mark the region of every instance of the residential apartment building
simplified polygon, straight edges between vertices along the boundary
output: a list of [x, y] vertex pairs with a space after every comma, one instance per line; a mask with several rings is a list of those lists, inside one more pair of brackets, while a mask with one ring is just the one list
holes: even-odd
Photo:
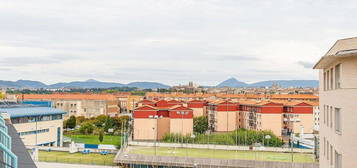
[[128, 113], [128, 108], [127, 110], [128, 104], [128, 100], [130, 95], [131, 97], [131, 93], [129, 92], [121, 92], [119, 93], [114, 93], [114, 94], [117, 99], [119, 104], [120, 112], [121, 114], [125, 114]]
[[301, 133], [301, 130], [309, 134], [313, 133], [314, 120], [313, 107], [312, 105], [304, 102], [294, 101], [272, 101], [250, 100], [239, 100], [238, 102], [224, 101], [214, 101], [209, 103], [207, 108], [208, 112], [209, 126], [212, 131], [217, 132], [223, 132], [232, 131], [241, 128], [252, 130], [271, 130], [276, 136], [290, 135], [291, 132], [297, 133]]
[[193, 116], [196, 117], [203, 116], [207, 116], [207, 102], [202, 100], [192, 100], [188, 102], [187, 103], [187, 107], [193, 110]]
[[[312, 105], [307, 102], [279, 100], [271, 101], [273, 100], [240, 99], [233, 101], [229, 99], [224, 100], [218, 99], [212, 101], [192, 100], [187, 102], [174, 100], [149, 100], [145, 99], [137, 103], [138, 108], [134, 111], [138, 114], [134, 114], [134, 120], [139, 121], [133, 124], [141, 124], [137, 128], [143, 127], [145, 125], [163, 125], [163, 123], [170, 124], [172, 125], [165, 130], [161, 128], [156, 128], [150, 131], [145, 128], [136, 131], [143, 132], [139, 134], [149, 134], [143, 137], [149, 138], [153, 131], [159, 131], [155, 137], [161, 138], [162, 132], [176, 132], [169, 129], [181, 124], [174, 124], [172, 116], [175, 116], [170, 113], [173, 107], [179, 107], [188, 108], [192, 113], [192, 117], [207, 116], [209, 124], [209, 129], [214, 132], [227, 132], [242, 128], [253, 130], [269, 130], [278, 136], [289, 135], [293, 132], [298, 133], [304, 132], [309, 134], [313, 133], [314, 123], [313, 105]], [[171, 117], [170, 123], [165, 117]], [[144, 114], [144, 117], [139, 116]]]
[[313, 107], [314, 123], [313, 131], [316, 133], [320, 132], [319, 131], [320, 121], [320, 109], [319, 102], [309, 102], [309, 105], [310, 103]]
[[285, 104], [284, 102], [283, 121], [283, 128], [284, 126], [283, 132], [289, 135], [292, 133], [298, 134], [303, 133], [307, 133], [312, 134], [315, 122], [314, 121], [313, 106], [310, 104], [303, 102], [286, 102]]
[[119, 106], [119, 101], [115, 95], [107, 94], [93, 94], [79, 93], [71, 94], [67, 93], [65, 94], [25, 94], [17, 95], [19, 101], [51, 101], [54, 108], [60, 109], [66, 112], [65, 118], [72, 116], [83, 116], [87, 118], [94, 117], [101, 115], [118, 116], [120, 111]]
[[135, 95], [130, 95], [127, 100], [127, 106], [126, 108], [128, 113], [132, 113], [137, 106], [138, 102], [139, 102], [144, 99], [142, 98], [144, 97]]
[[337, 41], [332, 47], [317, 63], [314, 67], [314, 69], [319, 69], [320, 91], [320, 108], [321, 112], [320, 117], [320, 160], [319, 158], [321, 168], [352, 168], [357, 167], [357, 162], [355, 154], [357, 150], [357, 129], [356, 125], [357, 117], [356, 112], [357, 106], [356, 102], [357, 98], [357, 37], [353, 38], [343, 39]]
[[272, 131], [275, 135], [280, 136], [282, 135], [282, 124], [283, 104], [266, 101], [261, 101], [257, 102], [253, 101], [241, 101], [240, 104], [240, 108], [241, 124], [242, 122], [241, 127], [244, 128], [252, 130], [268, 130]]
[[[152, 104], [153, 102], [146, 100], [142, 100], [144, 101], [139, 102], [140, 106], [134, 110], [133, 117], [133, 140], [157, 140], [161, 139], [164, 135], [168, 133], [172, 133], [186, 135], [191, 135], [193, 132], [193, 110], [183, 106], [182, 104], [175, 104], [178, 102], [173, 102], [169, 103], [169, 101], [161, 100]], [[147, 105], [149, 104], [154, 106]]]
[[239, 104], [235, 102], [217, 100], [219, 101], [210, 102], [208, 105], [208, 115], [209, 127], [211, 131], [218, 132], [226, 132], [233, 131], [239, 128]]

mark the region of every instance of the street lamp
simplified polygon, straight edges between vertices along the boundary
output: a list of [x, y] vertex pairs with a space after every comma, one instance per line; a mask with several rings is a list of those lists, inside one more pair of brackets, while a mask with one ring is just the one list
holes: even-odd
[[[155, 155], [157, 155], [157, 145], [156, 144], [158, 136], [157, 133], [158, 133], [157, 129], [155, 129], [155, 127], [151, 128], [155, 131], [155, 138], [154, 145], [155, 151]], [[156, 120], [156, 126], [157, 128], [157, 121], [158, 117], [156, 114], [154, 117]]]
[[267, 139], [267, 146], [269, 146], [269, 139], [271, 139], [271, 136], [270, 135], [266, 135], [263, 140], [263, 147], [264, 145], [264, 139]]

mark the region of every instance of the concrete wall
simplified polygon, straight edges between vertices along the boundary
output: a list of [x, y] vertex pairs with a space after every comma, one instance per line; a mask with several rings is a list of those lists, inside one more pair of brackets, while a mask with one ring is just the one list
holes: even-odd
[[231, 111], [233, 112], [223, 112], [219, 111], [221, 112], [216, 112], [216, 124], [215, 131], [218, 132], [222, 132], [233, 131], [237, 129], [237, 123], [236, 118], [237, 120], [237, 115], [239, 115], [239, 112]]
[[[37, 122], [37, 130], [48, 129], [49, 129], [49, 132], [38, 133], [37, 136], [37, 144], [43, 144], [51, 142], [55, 142], [54, 145], [57, 146], [57, 128], [61, 128], [61, 135], [60, 139], [61, 143], [60, 146], [62, 146], [63, 136], [63, 120], [54, 120], [50, 121], [41, 121]], [[35, 131], [36, 129], [36, 122], [30, 122], [32, 123], [27, 123], [13, 124], [18, 133], [22, 132]], [[20, 136], [25, 145], [36, 145], [36, 134], [32, 134], [30, 135], [26, 135]]]
[[261, 114], [257, 115], [257, 130], [268, 130], [272, 131], [275, 135], [280, 136], [281, 136], [282, 128], [282, 114], [275, 114], [259, 113]]
[[[66, 118], [67, 118], [72, 115], [77, 116], [83, 116], [87, 118], [99, 116], [97, 115], [106, 115], [108, 110], [107, 103], [107, 101], [103, 100], [53, 100], [52, 105], [56, 108], [60, 109], [68, 113], [65, 117]], [[113, 109], [113, 108], [117, 110], [119, 113], [119, 109], [117, 105], [115, 106], [112, 102], [110, 106], [109, 104], [110, 111], [111, 113], [115, 113]]]
[[135, 118], [134, 121], [134, 140], [155, 140], [155, 139], [157, 136], [157, 120], [155, 119], [149, 119], [147, 118], [143, 119], [139, 118]]
[[165, 134], [170, 133], [170, 118], [160, 118], [156, 120], [158, 120], [158, 124], [157, 122], [158, 126], [157, 126], [158, 128], [158, 139], [162, 139]]
[[[183, 143], [166, 143], [162, 142], [158, 143], [152, 142], [134, 141], [130, 141], [129, 140], [128, 145], [133, 146], [158, 147], [164, 147], [173, 148], [175, 147], [182, 148], [205, 149], [227, 150], [230, 151], [234, 150], [245, 151], [249, 151], [254, 150], [272, 152], [291, 152], [291, 148], [273, 147], [263, 147], [265, 148], [258, 147], [254, 147], [251, 150], [249, 146], [224, 145], [210, 144], [190, 144], [184, 143], [184, 145], [181, 144]], [[294, 148], [294, 153], [313, 153], [313, 149], [308, 149]]]
[[313, 133], [314, 119], [314, 118], [313, 114], [296, 114], [299, 116], [294, 118], [300, 119], [298, 120], [301, 122], [295, 122], [293, 123], [293, 127], [294, 133], [301, 133], [301, 129], [303, 126], [304, 130], [304, 133]]
[[185, 135], [191, 135], [193, 132], [193, 119], [187, 119], [183, 118], [185, 119], [170, 119], [170, 133], [175, 133]]
[[206, 115], [205, 108], [191, 108], [193, 111], [193, 115], [194, 117], [205, 116]]

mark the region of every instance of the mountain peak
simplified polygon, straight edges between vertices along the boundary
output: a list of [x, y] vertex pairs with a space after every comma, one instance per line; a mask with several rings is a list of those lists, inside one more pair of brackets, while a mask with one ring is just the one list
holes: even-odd
[[98, 81], [93, 79], [89, 79], [84, 82], [100, 82]]
[[239, 87], [243, 87], [247, 86], [247, 84], [243, 82], [237, 80], [236, 78], [232, 77], [224, 81], [217, 85], [217, 87], [232, 87], [234, 88]]
[[232, 77], [231, 77], [226, 80], [224, 81], [238, 81], [239, 82], [236, 78]]

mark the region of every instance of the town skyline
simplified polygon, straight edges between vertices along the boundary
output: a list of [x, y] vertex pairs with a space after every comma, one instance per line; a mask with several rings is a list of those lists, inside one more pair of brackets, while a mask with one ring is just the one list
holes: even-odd
[[[264, 86], [269, 87], [274, 84], [278, 85], [282, 85], [282, 87], [314, 87], [316, 88], [318, 84], [318, 80], [269, 80], [253, 82], [245, 82], [237, 79], [233, 77], [231, 77], [223, 81], [217, 81], [217, 83], [213, 85], [203, 85], [196, 81], [190, 81], [187, 83], [179, 83], [175, 85], [172, 85], [161, 82], [144, 81], [136, 80], [132, 82], [126, 83], [121, 82], [105, 81], [100, 81], [95, 79], [79, 80], [72, 81], [66, 82], [61, 81], [56, 83], [45, 83], [41, 81], [21, 79], [14, 81], [0, 80], [0, 87], [4, 87], [4, 88], [13, 86], [17, 86], [20, 88], [23, 86], [30, 88], [34, 86], [33, 88], [54, 88], [69, 87], [63, 85], [70, 85], [75, 83], [75, 85], [88, 84], [92, 83], [93, 84], [97, 83], [98, 84], [104, 84], [109, 85], [102, 88], [119, 87], [137, 87], [136, 84], [145, 85], [157, 85], [157, 88], [166, 88], [176, 86], [182, 86], [187, 85], [191, 83], [197, 87], [199, 86], [204, 87], [224, 87], [224, 86], [233, 88], [238, 87], [262, 87]], [[95, 88], [95, 85], [92, 86]], [[146, 88], [148, 87], [143, 87]]]

